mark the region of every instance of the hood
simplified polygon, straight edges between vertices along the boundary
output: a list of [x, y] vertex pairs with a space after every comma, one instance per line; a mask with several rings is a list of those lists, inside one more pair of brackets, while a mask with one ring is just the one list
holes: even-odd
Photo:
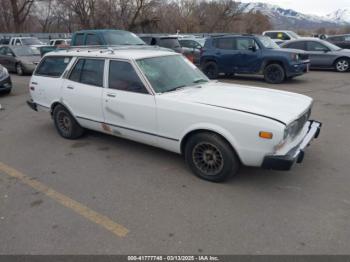
[[301, 116], [312, 104], [312, 98], [302, 95], [294, 93], [264, 88], [245, 86], [241, 85], [217, 82], [210, 82], [206, 84], [203, 84], [201, 88], [196, 87], [190, 88], [186, 88], [174, 92], [164, 93], [163, 96], [173, 99], [206, 105], [214, 107], [219, 107], [231, 110], [241, 111], [265, 117], [270, 118], [288, 125]]
[[350, 49], [342, 49], [338, 51], [334, 51], [331, 53], [341, 56], [345, 56], [350, 57]]

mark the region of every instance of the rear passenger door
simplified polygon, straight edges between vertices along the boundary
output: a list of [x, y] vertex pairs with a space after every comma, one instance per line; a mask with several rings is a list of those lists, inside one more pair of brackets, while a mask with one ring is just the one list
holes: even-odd
[[105, 130], [119, 136], [125, 137], [133, 140], [153, 145], [157, 142], [156, 107], [154, 95], [150, 94], [131, 62], [118, 60], [109, 60], [107, 88], [103, 89], [103, 106], [106, 125]]
[[61, 78], [65, 70], [71, 61], [71, 57], [67, 56], [46, 56], [40, 63], [34, 73], [29, 84], [30, 86], [32, 97], [35, 103], [39, 105], [48, 109], [50, 108], [53, 102], [59, 101], [61, 94], [62, 80]]
[[215, 49], [214, 51], [214, 55], [217, 59], [220, 73], [221, 72], [228, 73], [233, 73], [235, 70], [238, 57], [239, 53], [236, 49], [235, 46], [235, 38], [231, 37], [225, 37], [223, 38], [218, 38], [213, 40]]
[[62, 94], [63, 102], [83, 126], [99, 130], [104, 119], [102, 109], [102, 97], [104, 82], [104, 73], [105, 61], [104, 59], [86, 58], [78, 58], [76, 61], [63, 85]]

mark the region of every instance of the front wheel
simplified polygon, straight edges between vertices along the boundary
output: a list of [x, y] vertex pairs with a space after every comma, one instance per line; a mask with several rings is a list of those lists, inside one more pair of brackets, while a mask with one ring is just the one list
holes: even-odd
[[338, 59], [335, 63], [335, 67], [336, 71], [341, 72], [345, 72], [349, 70], [350, 68], [350, 60], [346, 58], [342, 58]]
[[278, 84], [283, 82], [285, 78], [285, 74], [284, 70], [282, 66], [278, 64], [270, 64], [266, 66], [264, 70], [264, 78], [266, 82], [273, 84]]
[[240, 161], [228, 143], [218, 135], [211, 133], [199, 133], [189, 138], [189, 139], [185, 147], [185, 159], [187, 164], [194, 174], [203, 179], [214, 182], [221, 182], [228, 179], [231, 176], [237, 173], [240, 166]]
[[84, 130], [77, 122], [67, 109], [60, 105], [57, 105], [54, 109], [53, 113], [53, 117], [56, 129], [61, 136], [67, 139], [76, 139], [82, 136], [84, 132]]

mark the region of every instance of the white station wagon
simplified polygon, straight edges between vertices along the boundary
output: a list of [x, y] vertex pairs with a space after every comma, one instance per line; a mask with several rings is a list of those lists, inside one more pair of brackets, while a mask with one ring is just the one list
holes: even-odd
[[198, 68], [181, 55], [166, 50], [148, 47], [114, 47], [108, 49], [88, 48], [64, 50], [50, 53], [43, 58], [33, 75], [30, 84], [31, 99], [27, 104], [34, 110], [44, 110], [50, 112], [58, 132], [63, 138], [76, 139], [83, 135], [85, 129], [91, 129], [158, 147], [183, 155], [189, 167], [197, 176], [210, 181], [222, 181], [238, 171], [240, 165], [260, 167], [269, 169], [288, 170], [296, 163], [303, 160], [304, 150], [320, 131], [321, 123], [309, 119], [313, 100], [309, 97], [289, 92], [210, 81]]

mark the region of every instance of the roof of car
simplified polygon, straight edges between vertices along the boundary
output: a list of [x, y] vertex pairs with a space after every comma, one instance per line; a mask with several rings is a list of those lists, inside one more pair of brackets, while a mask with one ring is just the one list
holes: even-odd
[[70, 48], [70, 49], [54, 51], [47, 54], [49, 56], [55, 55], [56, 56], [76, 56], [93, 57], [116, 58], [133, 60], [145, 58], [164, 56], [173, 55], [178, 55], [178, 54], [168, 49], [151, 46], [139, 47], [125, 46], [123, 47], [116, 47], [102, 48], [96, 47]]

